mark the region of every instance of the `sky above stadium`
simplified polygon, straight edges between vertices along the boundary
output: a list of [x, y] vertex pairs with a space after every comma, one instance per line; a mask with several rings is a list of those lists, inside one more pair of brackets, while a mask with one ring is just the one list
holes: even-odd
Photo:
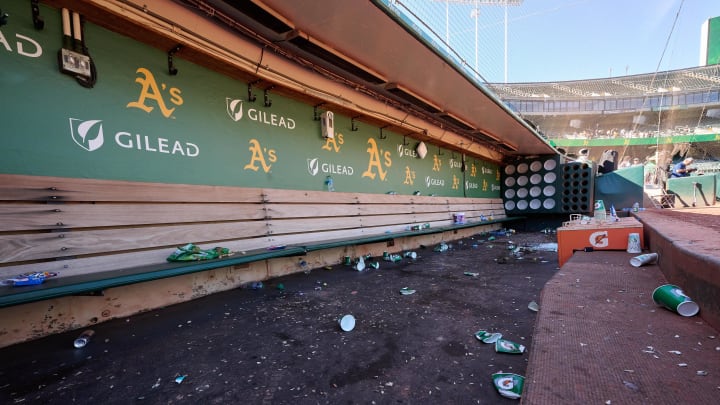
[[[504, 6], [479, 4], [476, 12], [471, 0], [399, 0], [420, 18], [470, 66], [476, 68], [486, 81], [494, 83], [511, 82], [539, 82], [602, 78], [694, 67], [699, 66], [701, 26], [709, 18], [720, 16], [720, 0], [525, 0], [519, 5], [508, 6], [506, 20]], [[504, 36], [507, 21], [507, 42]]]

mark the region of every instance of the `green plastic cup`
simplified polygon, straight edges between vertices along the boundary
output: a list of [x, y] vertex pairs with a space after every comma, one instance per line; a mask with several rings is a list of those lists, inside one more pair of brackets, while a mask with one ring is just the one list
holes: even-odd
[[658, 305], [663, 306], [674, 312], [686, 317], [694, 316], [699, 312], [699, 308], [698, 304], [691, 300], [677, 285], [667, 284], [656, 288], [652, 295], [653, 301]]

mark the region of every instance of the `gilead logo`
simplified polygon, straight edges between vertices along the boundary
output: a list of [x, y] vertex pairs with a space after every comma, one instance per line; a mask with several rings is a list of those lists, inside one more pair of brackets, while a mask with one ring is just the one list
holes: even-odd
[[88, 151], [93, 151], [98, 149], [104, 144], [104, 139], [102, 121], [98, 120], [94, 120], [84, 121], [72, 118], [70, 118], [70, 125], [71, 135], [76, 144]]
[[[166, 138], [154, 137], [122, 131], [114, 133], [114, 140], [116, 145], [125, 149], [134, 149], [149, 152], [162, 153], [187, 157], [197, 157], [199, 154], [199, 147], [195, 144], [188, 142], [174, 141]], [[91, 152], [97, 150], [103, 146], [104, 142], [103, 124], [101, 120], [82, 120], [69, 118], [71, 135], [76, 144], [86, 150]]]

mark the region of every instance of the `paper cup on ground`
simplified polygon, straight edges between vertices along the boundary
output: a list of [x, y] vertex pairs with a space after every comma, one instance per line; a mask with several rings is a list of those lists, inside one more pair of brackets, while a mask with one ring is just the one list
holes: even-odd
[[502, 338], [502, 334], [500, 333], [492, 333], [487, 331], [481, 330], [475, 333], [476, 338], [484, 343], [490, 344], [491, 343], [495, 343], [498, 339]]
[[647, 253], [649, 254], [644, 254], [634, 257], [630, 259], [630, 264], [635, 267], [639, 267], [645, 265], [654, 263], [658, 261], [659, 257], [658, 253]]
[[628, 241], [627, 252], [630, 253], [640, 253], [642, 252], [640, 244], [640, 237], [639, 233], [630, 233], [628, 236]]
[[520, 375], [511, 373], [496, 373], [492, 375], [493, 381], [496, 388], [501, 395], [508, 398], [517, 399], [521, 397], [524, 383], [524, 377]]
[[355, 318], [351, 315], [345, 315], [339, 320], [339, 324], [342, 330], [346, 332], [348, 332], [354, 329], [355, 325]]
[[652, 295], [653, 301], [657, 304], [665, 307], [683, 316], [688, 317], [696, 315], [699, 311], [699, 306], [693, 301], [676, 285], [667, 284], [656, 288]]
[[498, 339], [495, 343], [495, 348], [496, 352], [500, 353], [519, 354], [523, 353], [525, 349], [525, 346], [505, 339]]

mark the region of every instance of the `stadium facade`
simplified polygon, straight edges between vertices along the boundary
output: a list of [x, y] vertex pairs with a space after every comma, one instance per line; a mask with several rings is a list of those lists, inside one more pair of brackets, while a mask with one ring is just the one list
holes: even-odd
[[720, 65], [706, 66], [653, 73], [599, 79], [533, 83], [489, 84], [490, 88], [517, 113], [534, 124], [556, 147], [572, 158], [587, 152], [590, 159], [596, 161], [609, 149], [617, 151], [618, 163], [637, 158], [643, 163], [657, 160], [664, 165], [690, 155], [697, 160], [715, 162], [720, 156]]

